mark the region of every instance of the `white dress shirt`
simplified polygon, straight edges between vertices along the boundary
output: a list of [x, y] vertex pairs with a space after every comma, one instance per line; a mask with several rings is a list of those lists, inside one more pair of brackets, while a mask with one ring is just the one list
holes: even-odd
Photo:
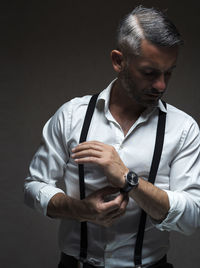
[[[157, 108], [145, 110], [133, 125], [125, 137], [121, 127], [111, 114], [109, 110], [109, 99], [113, 81], [99, 96], [88, 134], [87, 140], [96, 140], [114, 146], [122, 160], [129, 169], [134, 171], [140, 176], [147, 180], [151, 164], [154, 149], [158, 116], [158, 108], [167, 113], [164, 145], [155, 185], [167, 192], [170, 204], [170, 210], [166, 219], [159, 225], [147, 217], [142, 255], [143, 265], [157, 261], [165, 255], [169, 246], [169, 231], [173, 230], [189, 234], [200, 224], [200, 137], [198, 125], [189, 115], [168, 104], [166, 110], [160, 100]], [[79, 187], [78, 166], [70, 156], [72, 148], [78, 145], [85, 114], [91, 96], [85, 96], [80, 98], [75, 98], [64, 104], [46, 124], [43, 129], [42, 142], [30, 165], [30, 175], [25, 181], [25, 200], [27, 204], [46, 215], [48, 202], [56, 193], [63, 192], [58, 186], [60, 179], [65, 181], [67, 195], [79, 199]], [[105, 228], [88, 222], [88, 260], [91, 264], [111, 268], [133, 267], [133, 255], [140, 214], [140, 209], [135, 201], [130, 198], [125, 215], [116, 221], [112, 227]], [[61, 251], [78, 258], [80, 243], [80, 222], [73, 220], [61, 220], [59, 232], [59, 244]], [[107, 180], [102, 171], [97, 165], [85, 164], [85, 174], [86, 196], [96, 190], [108, 185]]]

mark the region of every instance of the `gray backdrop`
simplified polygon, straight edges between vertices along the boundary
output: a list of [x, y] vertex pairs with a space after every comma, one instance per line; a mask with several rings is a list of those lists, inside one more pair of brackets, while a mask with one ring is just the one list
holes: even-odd
[[[23, 202], [23, 180], [27, 173], [29, 163], [40, 142], [40, 137], [43, 125], [59, 106], [73, 97], [100, 91], [115, 77], [110, 60], [110, 51], [115, 47], [114, 40], [116, 27], [119, 19], [136, 5], [140, 3], [150, 7], [155, 6], [164, 9], [168, 9], [168, 14], [178, 27], [185, 38], [185, 46], [180, 55], [177, 69], [174, 73], [169, 86], [166, 100], [190, 114], [200, 123], [199, 115], [200, 111], [199, 104], [200, 96], [199, 85], [200, 81], [199, 68], [199, 48], [200, 44], [199, 33], [200, 22], [199, 17], [199, 1], [153, 1], [107, 0], [87, 1], [65, 0], [67, 1], [8, 1], [4, 4], [0, 3], [1, 18], [3, 22], [1, 30], [1, 63], [3, 63], [1, 70], [1, 119], [1, 164], [0, 211], [1, 215], [0, 256], [0, 266], [6, 268], [15, 267], [28, 268], [55, 268], [58, 261], [59, 255], [56, 236], [58, 221], [46, 218], [25, 206]], [[200, 231], [198, 230], [192, 236], [188, 237], [172, 232], [171, 242], [172, 246], [169, 255], [169, 259], [174, 262], [176, 268], [198, 268], [200, 261], [199, 248]]]

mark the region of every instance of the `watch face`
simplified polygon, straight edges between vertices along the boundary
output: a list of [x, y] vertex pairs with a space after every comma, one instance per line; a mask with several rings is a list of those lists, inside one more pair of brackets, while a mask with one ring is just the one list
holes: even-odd
[[133, 188], [137, 186], [139, 182], [138, 183], [139, 178], [138, 180], [138, 175], [134, 172], [133, 171], [129, 171], [126, 177], [126, 181], [125, 186], [120, 190], [123, 194], [123, 192], [127, 193], [133, 189]]
[[132, 171], [130, 171], [127, 175], [127, 180], [130, 185], [134, 186], [138, 184], [138, 177], [136, 173]]

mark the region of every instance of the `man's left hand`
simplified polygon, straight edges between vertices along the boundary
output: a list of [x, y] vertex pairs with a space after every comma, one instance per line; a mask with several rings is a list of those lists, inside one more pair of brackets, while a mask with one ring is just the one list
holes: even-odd
[[75, 161], [75, 162], [79, 164], [92, 163], [101, 166], [108, 180], [113, 186], [121, 188], [124, 186], [125, 180], [125, 176], [128, 172], [129, 171], [120, 158], [117, 152], [113, 146], [105, 144], [101, 142], [97, 141], [87, 141], [89, 142], [84, 142], [80, 144], [76, 147], [72, 149], [72, 157]]

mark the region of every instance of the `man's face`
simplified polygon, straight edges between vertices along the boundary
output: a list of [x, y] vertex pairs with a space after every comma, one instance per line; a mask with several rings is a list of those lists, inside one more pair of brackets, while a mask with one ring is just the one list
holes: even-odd
[[178, 53], [178, 48], [168, 48], [160, 47], [156, 46], [145, 40], [143, 40], [141, 44], [141, 51], [140, 56], [132, 56], [132, 57], [121, 72], [120, 72], [118, 77], [124, 90], [125, 90], [129, 97], [135, 101], [140, 105], [144, 107], [152, 107], [157, 105], [158, 101], [162, 96], [165, 91], [170, 77], [175, 66]]

